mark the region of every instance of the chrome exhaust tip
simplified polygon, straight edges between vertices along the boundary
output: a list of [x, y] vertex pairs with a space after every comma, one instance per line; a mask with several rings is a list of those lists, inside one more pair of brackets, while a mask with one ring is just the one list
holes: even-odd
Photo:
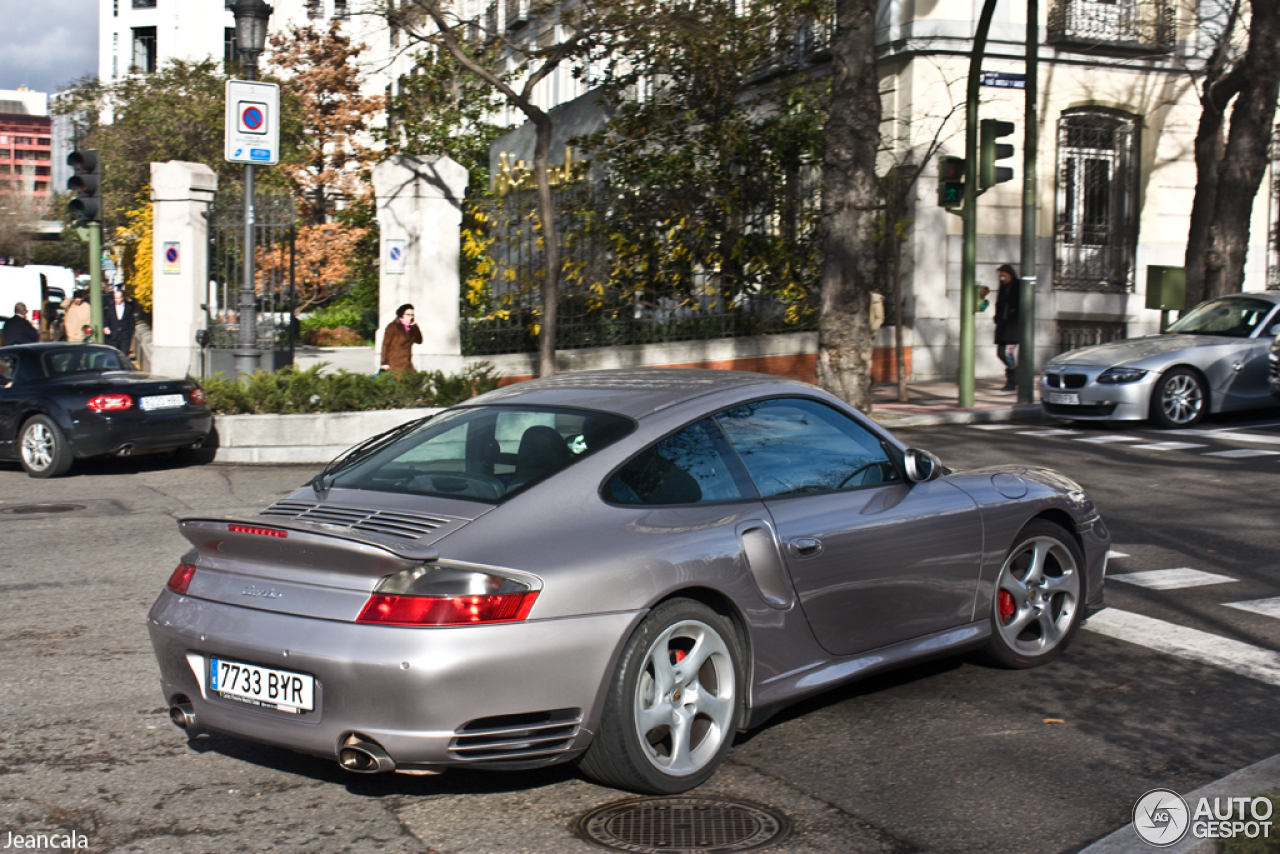
[[192, 704], [185, 702], [179, 702], [170, 707], [169, 712], [169, 716], [174, 725], [181, 729], [190, 731], [198, 728], [198, 723]]
[[353, 738], [341, 747], [338, 756], [339, 763], [344, 769], [354, 773], [371, 774], [389, 772], [395, 770], [395, 763], [382, 747], [372, 742], [357, 740]]
[[115, 452], [115, 456], [120, 457], [127, 457], [132, 454], [134, 446], [131, 444], [126, 444]]

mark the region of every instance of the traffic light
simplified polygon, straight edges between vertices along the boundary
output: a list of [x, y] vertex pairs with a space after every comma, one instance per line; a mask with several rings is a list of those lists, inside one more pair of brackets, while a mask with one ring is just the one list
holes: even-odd
[[74, 173], [67, 183], [67, 189], [77, 194], [68, 206], [69, 211], [78, 218], [78, 226], [94, 222], [101, 222], [101, 207], [99, 161], [97, 150], [77, 150], [68, 155], [67, 164], [72, 167]]
[[998, 167], [995, 161], [1013, 157], [1015, 152], [1014, 147], [1010, 144], [997, 143], [996, 139], [1011, 135], [1015, 128], [1014, 123], [993, 119], [983, 119], [980, 123], [979, 188], [985, 190], [996, 184], [1012, 180], [1015, 175], [1011, 167]]
[[938, 160], [938, 204], [946, 209], [963, 207], [964, 199], [964, 182], [966, 167], [966, 162], [964, 158], [949, 156], [940, 156]]
[[986, 310], [990, 305], [989, 300], [990, 288], [986, 286], [978, 286], [978, 298], [975, 304], [975, 312], [981, 312]]

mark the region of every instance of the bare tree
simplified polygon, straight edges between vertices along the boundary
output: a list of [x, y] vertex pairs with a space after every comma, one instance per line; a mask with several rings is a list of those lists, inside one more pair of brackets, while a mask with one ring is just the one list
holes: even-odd
[[876, 276], [876, 223], [880, 194], [875, 168], [880, 139], [881, 106], [875, 48], [876, 0], [836, 0], [837, 27], [832, 46], [833, 80], [830, 114], [827, 122], [823, 180], [824, 259], [819, 327], [818, 382], [823, 388], [862, 410], [871, 406], [871, 358], [873, 339], [870, 327], [871, 294]]
[[[1249, 25], [1247, 47], [1242, 55], [1236, 54], [1235, 32], [1244, 11], [1242, 0], [1232, 0], [1223, 10], [1222, 30], [1215, 35], [1201, 93], [1202, 113], [1195, 140], [1197, 179], [1185, 260], [1187, 306], [1242, 289], [1253, 203], [1265, 171], [1280, 87], [1280, 5], [1271, 0], [1251, 3], [1248, 9]], [[1229, 104], [1231, 112], [1229, 135], [1224, 143], [1222, 132]]]
[[[505, 50], [485, 50], [506, 38], [481, 15], [467, 19], [457, 13], [458, 4], [449, 0], [399, 0], [382, 8], [389, 22], [416, 44], [434, 46], [446, 50], [458, 64], [498, 91], [509, 105], [519, 110], [535, 129], [534, 173], [543, 243], [545, 268], [541, 294], [542, 312], [539, 340], [539, 376], [554, 376], [557, 301], [561, 268], [561, 249], [548, 171], [553, 122], [548, 113], [534, 103], [535, 88], [563, 64], [582, 53], [589, 45], [590, 29], [580, 23], [565, 28], [566, 36], [550, 47], [540, 47], [535, 41], [505, 44]], [[554, 3], [535, 1], [530, 18], [554, 24]]]

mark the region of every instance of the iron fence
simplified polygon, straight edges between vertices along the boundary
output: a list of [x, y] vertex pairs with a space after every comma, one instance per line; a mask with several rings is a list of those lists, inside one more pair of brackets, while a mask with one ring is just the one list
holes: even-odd
[[1085, 321], [1057, 320], [1057, 353], [1059, 354], [1085, 347], [1122, 340], [1127, 337], [1126, 323], [1120, 322], [1084, 320]]

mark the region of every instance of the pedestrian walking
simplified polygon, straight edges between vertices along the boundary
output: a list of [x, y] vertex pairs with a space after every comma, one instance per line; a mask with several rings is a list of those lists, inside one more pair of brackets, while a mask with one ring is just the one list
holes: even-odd
[[1005, 264], [997, 268], [999, 283], [995, 305], [995, 331], [994, 340], [997, 350], [997, 356], [1005, 367], [1006, 382], [1001, 391], [1016, 391], [1016, 362], [1015, 353], [1021, 341], [1021, 329], [1019, 312], [1020, 286], [1016, 270], [1011, 265]]
[[113, 293], [113, 304], [104, 310], [103, 329], [105, 342], [128, 356], [134, 335], [136, 323], [136, 317], [133, 307], [126, 299], [123, 289], [116, 289]]
[[397, 309], [395, 319], [390, 322], [384, 330], [381, 357], [381, 370], [386, 371], [403, 372], [413, 369], [412, 356], [412, 346], [423, 342], [421, 330], [416, 324], [413, 304], [404, 304]]
[[14, 315], [7, 320], [0, 331], [5, 346], [10, 345], [38, 343], [40, 339], [39, 331], [27, 320], [27, 306], [22, 302], [17, 302], [14, 307]]
[[88, 302], [88, 292], [84, 290], [75, 290], [63, 318], [66, 340], [72, 343], [81, 343], [87, 337], [83, 328], [91, 324], [91, 307]]

